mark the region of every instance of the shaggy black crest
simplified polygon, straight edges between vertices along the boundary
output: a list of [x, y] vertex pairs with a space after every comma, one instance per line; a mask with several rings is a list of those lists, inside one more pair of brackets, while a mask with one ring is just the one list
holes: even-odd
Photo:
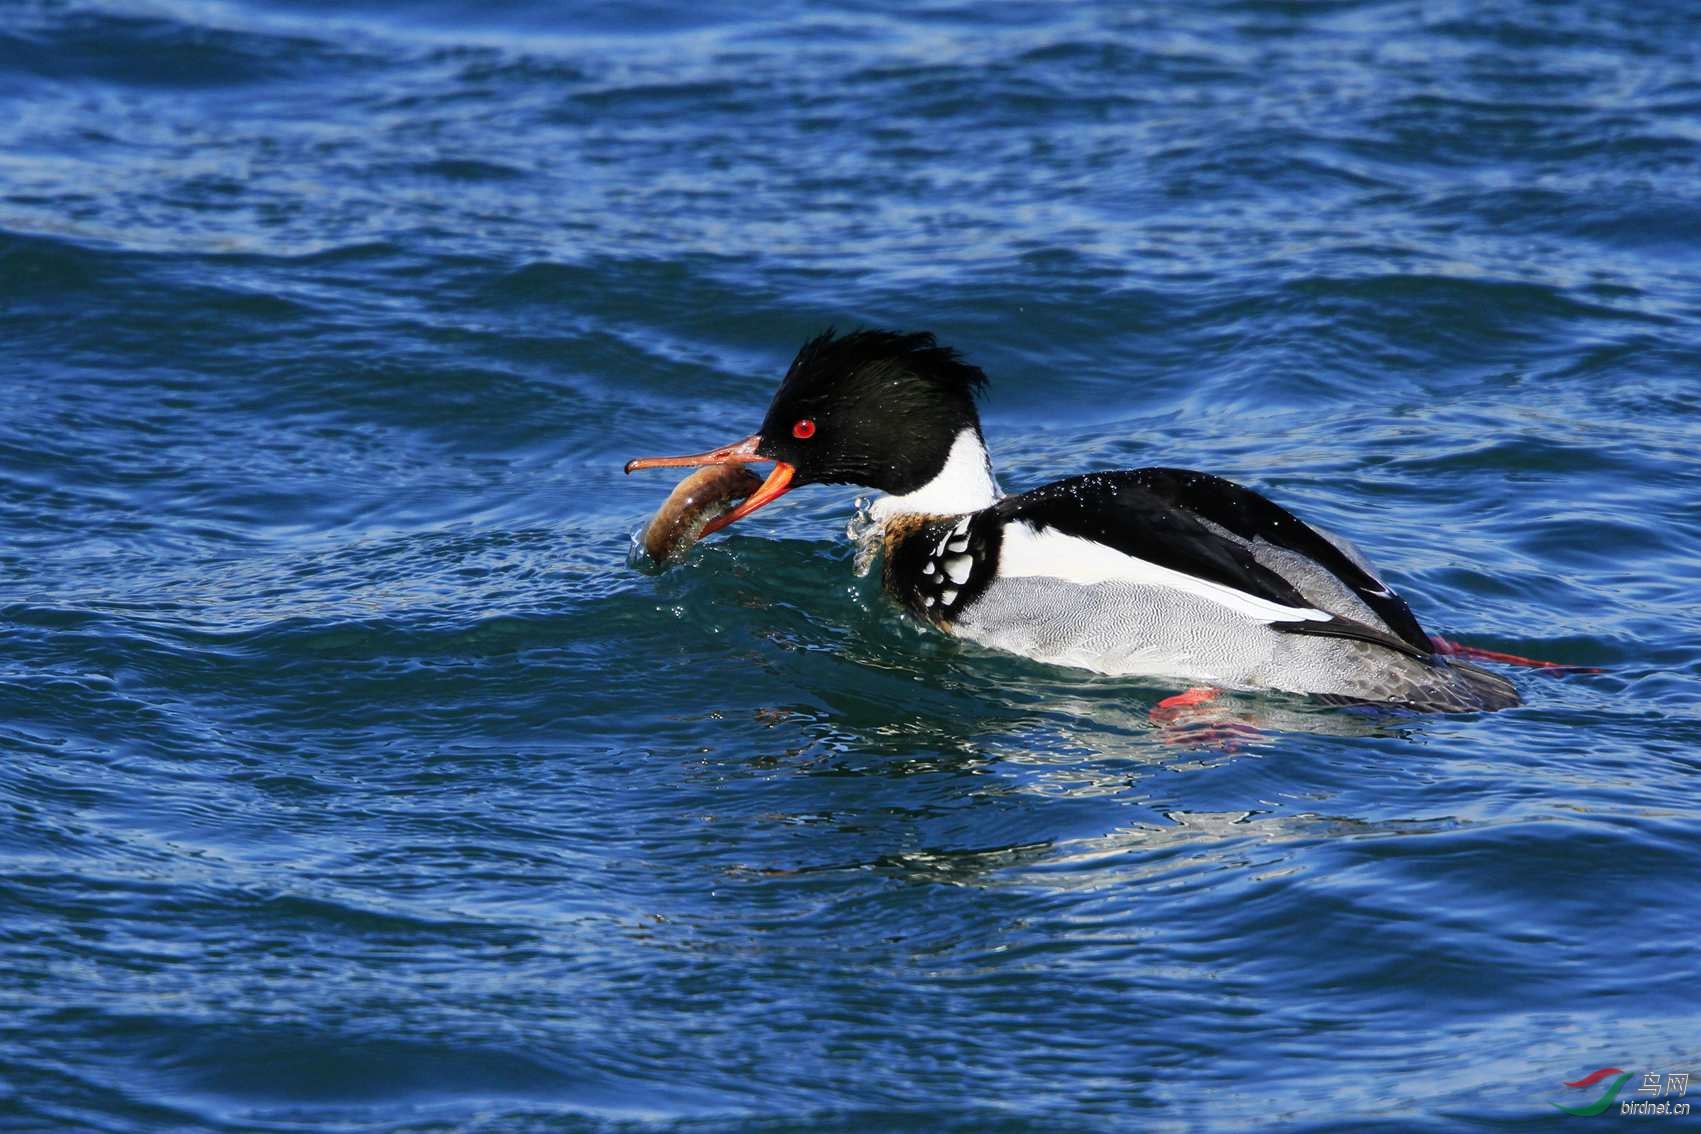
[[789, 386], [854, 377], [876, 380], [907, 372], [927, 383], [971, 400], [984, 392], [988, 379], [980, 369], [965, 361], [955, 349], [939, 345], [931, 332], [903, 332], [861, 329], [839, 338], [831, 327], [803, 345], [788, 370], [781, 392]]
[[[954, 440], [963, 429], [980, 430], [975, 398], [986, 387], [986, 375], [953, 350], [939, 345], [931, 333], [859, 330], [840, 338], [830, 329], [806, 343], [797, 354], [769, 408], [761, 430], [763, 454], [793, 465], [797, 472], [793, 483], [851, 483], [901, 495], [926, 484], [944, 465]], [[798, 422], [810, 422], [810, 436], [796, 436]]]

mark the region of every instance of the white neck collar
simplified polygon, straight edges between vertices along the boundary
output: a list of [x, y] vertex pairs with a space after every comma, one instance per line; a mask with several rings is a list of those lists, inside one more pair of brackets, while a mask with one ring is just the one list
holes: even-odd
[[883, 523], [897, 515], [916, 514], [952, 515], [980, 510], [993, 504], [1002, 495], [991, 470], [990, 460], [978, 431], [972, 427], [963, 429], [955, 438], [944, 466], [934, 478], [918, 489], [900, 496], [883, 495], [873, 502], [870, 511], [874, 520]]

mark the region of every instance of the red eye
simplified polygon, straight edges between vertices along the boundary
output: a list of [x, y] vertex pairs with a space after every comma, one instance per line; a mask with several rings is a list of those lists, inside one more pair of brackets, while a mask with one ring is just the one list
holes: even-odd
[[792, 433], [795, 438], [802, 439], [808, 439], [816, 433], [816, 425], [812, 419], [799, 419], [792, 428]]

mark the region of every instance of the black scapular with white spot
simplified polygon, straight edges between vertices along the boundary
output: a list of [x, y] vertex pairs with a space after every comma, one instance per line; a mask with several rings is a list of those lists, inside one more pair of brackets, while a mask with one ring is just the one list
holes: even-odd
[[984, 591], [996, 574], [1003, 527], [995, 516], [984, 512], [957, 517], [927, 517], [888, 545], [884, 578], [885, 589], [900, 599], [913, 614], [938, 624], [949, 624]]

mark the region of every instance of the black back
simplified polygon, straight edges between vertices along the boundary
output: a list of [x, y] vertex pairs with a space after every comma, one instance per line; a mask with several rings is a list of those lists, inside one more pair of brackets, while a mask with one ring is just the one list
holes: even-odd
[[1090, 473], [1060, 480], [998, 502], [992, 509], [1006, 522], [1019, 521], [1100, 543], [1139, 559], [1227, 586], [1256, 597], [1285, 606], [1307, 609], [1309, 602], [1281, 576], [1257, 563], [1250, 551], [1217, 535], [1182, 509], [1176, 508], [1145, 487], [1139, 470]]
[[[1325, 539], [1285, 510], [1250, 490], [1206, 474], [1170, 469], [1142, 469], [1094, 473], [1064, 479], [1000, 501], [989, 510], [1006, 522], [1024, 522], [1101, 543], [1129, 555], [1284, 606], [1308, 609], [1312, 603], [1282, 576], [1258, 563], [1249, 549], [1210, 530], [1204, 519], [1248, 540], [1255, 535], [1316, 560], [1360, 595], [1380, 617], [1388, 602], [1374, 603], [1364, 590], [1381, 591], [1380, 586]], [[1392, 634], [1337, 614], [1330, 621], [1300, 620], [1271, 623], [1275, 628], [1294, 633], [1350, 638], [1375, 643], [1414, 657], [1429, 659], [1434, 650], [1402, 599], [1392, 598], [1416, 639], [1396, 629]]]
[[1314, 560], [1342, 582], [1365, 602], [1399, 638], [1426, 652], [1432, 652], [1434, 646], [1405, 601], [1364, 570], [1333, 543], [1283, 507], [1256, 492], [1214, 475], [1173, 468], [1156, 467], [1134, 470], [1131, 474], [1141, 486], [1163, 501], [1194, 514], [1248, 540], [1259, 539]]

